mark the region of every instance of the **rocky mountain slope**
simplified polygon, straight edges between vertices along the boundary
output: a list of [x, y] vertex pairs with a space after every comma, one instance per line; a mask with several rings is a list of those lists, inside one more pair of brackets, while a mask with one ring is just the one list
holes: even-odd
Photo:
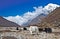
[[42, 14], [39, 15], [30, 22], [29, 25], [36, 25], [41, 22], [41, 20], [47, 16], [47, 15], [42, 13]]
[[19, 27], [19, 25], [13, 22], [7, 20], [0, 16], [0, 27]]
[[53, 11], [47, 16], [43, 19], [41, 23], [38, 24], [38, 26], [43, 26], [48, 27], [46, 26], [51, 27], [59, 27], [60, 25], [60, 7], [57, 8]]

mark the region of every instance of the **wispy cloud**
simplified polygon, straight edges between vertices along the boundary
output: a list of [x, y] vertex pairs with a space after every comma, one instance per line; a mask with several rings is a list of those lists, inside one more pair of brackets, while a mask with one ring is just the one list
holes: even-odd
[[50, 3], [44, 7], [43, 6], [33, 7], [35, 10], [31, 12], [27, 12], [22, 16], [18, 15], [14, 16], [3, 17], [6, 19], [14, 22], [20, 25], [22, 25], [24, 23], [28, 22], [28, 21], [33, 19], [37, 16], [43, 13], [44, 14], [49, 14], [49, 12], [50, 12], [57, 8], [58, 7], [60, 7], [60, 5], [55, 4], [51, 3]]

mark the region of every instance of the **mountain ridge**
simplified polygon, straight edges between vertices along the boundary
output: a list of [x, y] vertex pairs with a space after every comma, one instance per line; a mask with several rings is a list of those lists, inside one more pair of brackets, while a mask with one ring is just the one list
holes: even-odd
[[21, 26], [17, 24], [8, 20], [3, 18], [4, 17], [0, 16], [0, 27], [19, 27]]

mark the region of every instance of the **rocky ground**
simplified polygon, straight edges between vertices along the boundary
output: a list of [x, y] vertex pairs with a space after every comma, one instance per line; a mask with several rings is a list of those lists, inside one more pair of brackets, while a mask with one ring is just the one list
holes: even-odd
[[[58, 32], [54, 33], [53, 31], [53, 33], [49, 33], [41, 32], [40, 33], [35, 35], [31, 35], [29, 31], [18, 31], [16, 32], [0, 32], [0, 39], [4, 38], [5, 36], [5, 39], [6, 39], [7, 36], [13, 36], [17, 38], [18, 39], [60, 39], [60, 33]], [[9, 37], [9, 39], [10, 39], [10, 38]]]

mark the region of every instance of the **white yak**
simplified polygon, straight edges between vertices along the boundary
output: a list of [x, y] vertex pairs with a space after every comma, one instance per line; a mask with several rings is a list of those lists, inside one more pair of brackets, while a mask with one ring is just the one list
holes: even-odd
[[30, 26], [29, 30], [31, 34], [38, 34], [39, 30], [38, 32], [38, 27], [36, 26]]

